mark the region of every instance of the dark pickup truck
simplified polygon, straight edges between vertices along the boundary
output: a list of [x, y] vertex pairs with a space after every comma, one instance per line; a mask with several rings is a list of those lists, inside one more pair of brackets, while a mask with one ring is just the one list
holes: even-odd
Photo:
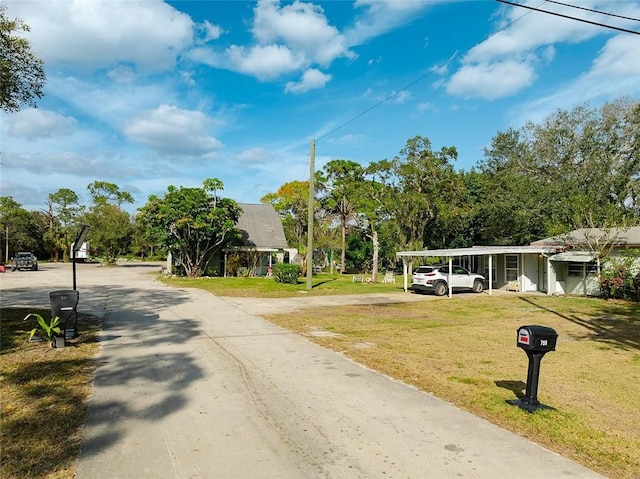
[[36, 256], [29, 252], [19, 252], [13, 259], [12, 271], [27, 269], [34, 271], [38, 271], [38, 264]]

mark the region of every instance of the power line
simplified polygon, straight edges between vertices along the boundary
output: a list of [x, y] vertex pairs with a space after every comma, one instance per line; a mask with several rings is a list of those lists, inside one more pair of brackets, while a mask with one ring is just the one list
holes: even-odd
[[524, 8], [535, 11], [573, 20], [593, 25], [611, 29], [626, 33], [640, 35], [639, 31], [630, 30], [619, 27], [614, 26], [575, 17], [541, 9], [522, 4], [515, 3], [505, 0], [496, 0], [497, 2], [510, 5]]
[[601, 11], [584, 7], [569, 4], [553, 0], [547, 0], [548, 3], [552, 3], [573, 8], [591, 12], [599, 14], [618, 18], [628, 20], [636, 21], [640, 22], [640, 19], [621, 15], [614, 14], [609, 12]]
[[[496, 31], [490, 34], [470, 47], [460, 53], [454, 54], [450, 59], [434, 68], [428, 72], [405, 86], [399, 90], [380, 101], [364, 111], [334, 128], [316, 139], [318, 141], [325, 138], [355, 121], [406, 91], [416, 84], [422, 81], [436, 72], [445, 67], [461, 56], [467, 53], [480, 44], [508, 28], [532, 12], [528, 12], [515, 19]], [[548, 0], [544, 0], [539, 6], [543, 5]]]

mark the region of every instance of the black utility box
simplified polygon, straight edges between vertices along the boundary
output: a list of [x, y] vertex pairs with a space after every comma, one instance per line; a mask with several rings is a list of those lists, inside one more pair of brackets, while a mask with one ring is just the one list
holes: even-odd
[[517, 335], [517, 346], [527, 351], [538, 352], [542, 352], [555, 351], [556, 344], [558, 335], [554, 329], [548, 327], [535, 325], [528, 325], [518, 328]]

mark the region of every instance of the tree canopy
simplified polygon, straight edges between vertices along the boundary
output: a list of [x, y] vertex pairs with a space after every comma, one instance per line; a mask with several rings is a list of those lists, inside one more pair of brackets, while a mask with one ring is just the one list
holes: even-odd
[[29, 26], [19, 19], [10, 19], [7, 15], [6, 6], [0, 4], [0, 108], [7, 113], [18, 111], [24, 105], [36, 107], [36, 100], [42, 97], [46, 78], [43, 61], [32, 53], [30, 43], [18, 33], [26, 32], [30, 30]]
[[240, 237], [236, 226], [241, 210], [234, 200], [217, 197], [216, 192], [223, 189], [223, 183], [217, 179], [206, 179], [203, 184], [203, 188], [193, 188], [169, 186], [164, 197], [150, 196], [147, 203], [139, 210], [138, 220], [144, 224], [149, 234], [158, 239], [172, 254], [176, 264], [180, 266], [188, 277], [194, 277], [202, 275], [216, 252]]

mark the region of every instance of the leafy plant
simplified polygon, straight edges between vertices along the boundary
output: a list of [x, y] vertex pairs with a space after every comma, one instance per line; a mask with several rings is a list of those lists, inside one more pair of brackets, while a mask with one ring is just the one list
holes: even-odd
[[32, 329], [29, 334], [29, 341], [38, 333], [42, 338], [48, 342], [53, 342], [55, 335], [59, 335], [61, 332], [59, 325], [59, 317], [52, 318], [48, 324], [44, 318], [40, 314], [36, 313], [30, 313], [22, 320], [25, 321], [32, 317], [36, 318], [39, 326]]
[[604, 298], [610, 298], [640, 301], [640, 272], [638, 268], [638, 260], [640, 257], [640, 251], [632, 249], [623, 252], [622, 257], [618, 258], [610, 263], [603, 271], [601, 275], [600, 289]]
[[301, 274], [301, 269], [300, 265], [294, 264], [283, 263], [279, 263], [273, 266], [273, 273], [275, 281], [281, 283], [293, 284], [297, 284], [299, 275]]

